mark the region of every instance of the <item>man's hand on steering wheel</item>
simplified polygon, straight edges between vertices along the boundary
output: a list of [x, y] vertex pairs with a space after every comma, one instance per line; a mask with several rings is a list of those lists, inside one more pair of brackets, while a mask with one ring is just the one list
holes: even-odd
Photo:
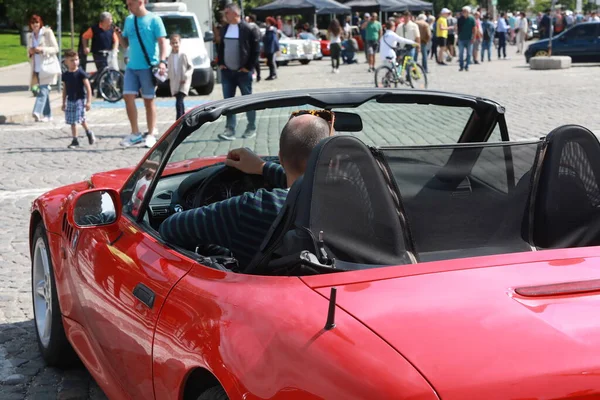
[[248, 148], [237, 148], [239, 149], [234, 149], [229, 152], [225, 161], [225, 164], [230, 167], [233, 167], [245, 173], [249, 174], [262, 175], [263, 169], [265, 162]]

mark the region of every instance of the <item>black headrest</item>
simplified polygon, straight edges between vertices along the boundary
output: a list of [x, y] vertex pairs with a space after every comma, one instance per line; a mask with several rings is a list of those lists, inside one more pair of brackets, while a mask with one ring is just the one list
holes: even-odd
[[548, 144], [540, 176], [534, 219], [534, 241], [536, 245], [544, 248], [584, 246], [598, 244], [598, 240], [589, 235], [584, 242], [579, 235], [574, 235], [573, 232], [584, 230], [599, 218], [598, 211], [600, 202], [600, 143], [594, 134], [587, 129], [576, 125], [566, 125], [553, 130], [546, 138]]
[[325, 244], [332, 257], [343, 261], [368, 264], [399, 264], [407, 262], [407, 244], [403, 227], [400, 221], [397, 204], [393, 200], [390, 187], [376, 159], [370, 149], [356, 137], [341, 135], [324, 139], [313, 151], [309, 159], [301, 192], [298, 201], [297, 215], [295, 220], [296, 232], [283, 241], [295, 241], [308, 234], [317, 239], [322, 231]]

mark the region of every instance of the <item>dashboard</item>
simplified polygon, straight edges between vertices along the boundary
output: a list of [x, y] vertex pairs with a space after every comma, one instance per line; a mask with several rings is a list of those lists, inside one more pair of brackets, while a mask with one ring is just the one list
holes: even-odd
[[[221, 162], [192, 172], [165, 177], [159, 180], [149, 205], [150, 213], [149, 217], [154, 222], [159, 223], [175, 212], [175, 207], [182, 211], [204, 206], [249, 192], [255, 192], [261, 188], [272, 189], [264, 180], [263, 176], [246, 174], [234, 168], [228, 167]], [[276, 156], [265, 161], [277, 161]]]

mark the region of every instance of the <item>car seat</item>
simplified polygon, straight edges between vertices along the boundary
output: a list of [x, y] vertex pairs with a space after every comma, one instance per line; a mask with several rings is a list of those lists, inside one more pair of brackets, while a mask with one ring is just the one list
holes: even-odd
[[534, 244], [541, 248], [558, 248], [600, 245], [600, 187], [598, 179], [600, 178], [600, 143], [593, 133], [583, 127], [574, 125], [566, 125], [553, 130], [546, 138], [548, 144], [542, 167], [538, 188], [534, 218]]
[[385, 175], [384, 171], [371, 151], [363, 142], [352, 136], [341, 135], [325, 139], [313, 149], [302, 181], [294, 183], [284, 207], [264, 242], [259, 253], [244, 272], [248, 273], [288, 275], [361, 269], [385, 265], [407, 264], [415, 261], [413, 249], [407, 227], [402, 222], [400, 205]]

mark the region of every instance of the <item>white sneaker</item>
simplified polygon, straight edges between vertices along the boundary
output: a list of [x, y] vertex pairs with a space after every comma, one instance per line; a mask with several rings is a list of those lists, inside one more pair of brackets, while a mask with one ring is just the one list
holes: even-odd
[[32, 113], [33, 119], [34, 117], [35, 122], [40, 122], [42, 119], [41, 115], [37, 113]]
[[338, 74], [339, 74], [339, 69], [335, 69], [335, 73]]
[[335, 68], [332, 68], [332, 73], [335, 73], [336, 72]]
[[141, 133], [137, 133], [135, 134], [130, 134], [124, 137], [120, 143], [119, 142], [120, 146], [125, 147], [129, 147], [135, 145], [140, 144], [144, 141], [143, 137]]
[[148, 134], [144, 136], [145, 143], [144, 143], [146, 148], [151, 148], [157, 143], [156, 134]]

